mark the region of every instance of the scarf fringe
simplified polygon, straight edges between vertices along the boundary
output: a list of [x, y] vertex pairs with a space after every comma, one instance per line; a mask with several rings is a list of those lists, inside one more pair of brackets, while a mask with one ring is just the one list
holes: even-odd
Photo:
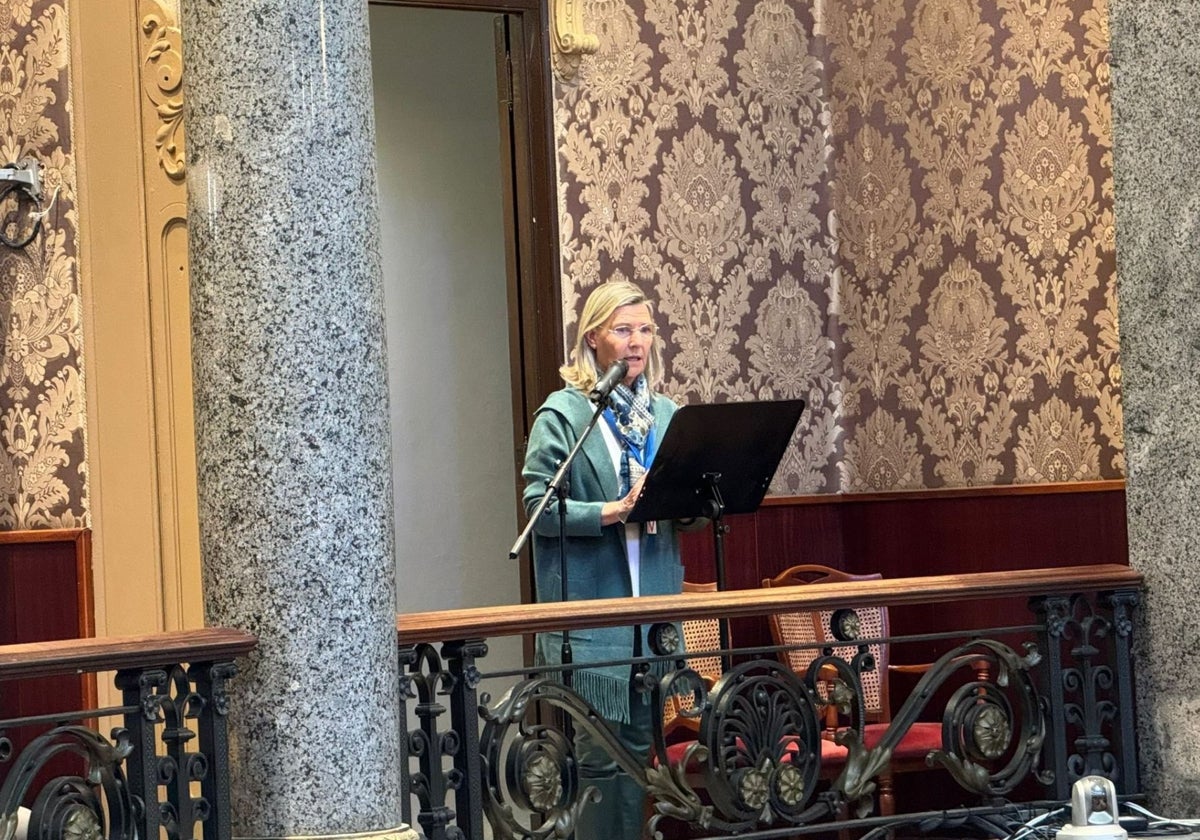
[[[631, 722], [630, 702], [650, 703], [651, 692], [635, 693], [632, 687], [631, 666], [616, 666], [605, 669], [584, 669], [573, 673], [572, 689], [593, 707], [604, 720], [626, 724]], [[651, 673], [655, 679], [660, 679], [675, 668], [672, 663], [661, 661], [651, 663]], [[562, 673], [556, 670], [553, 675], [556, 680], [561, 681]]]
[[574, 673], [573, 689], [582, 697], [606, 720], [623, 723], [629, 723], [631, 719], [630, 708], [630, 681], [627, 675], [623, 678], [605, 671], [591, 670], [581, 670]]

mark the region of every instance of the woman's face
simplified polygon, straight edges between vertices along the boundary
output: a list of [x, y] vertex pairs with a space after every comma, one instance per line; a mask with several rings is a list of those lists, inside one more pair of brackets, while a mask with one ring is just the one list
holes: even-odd
[[643, 373], [655, 336], [655, 327], [647, 304], [633, 304], [617, 308], [605, 325], [591, 332], [587, 338], [589, 346], [595, 351], [599, 370], [601, 374], [616, 361], [623, 360], [628, 364], [628, 371], [623, 383], [629, 386]]

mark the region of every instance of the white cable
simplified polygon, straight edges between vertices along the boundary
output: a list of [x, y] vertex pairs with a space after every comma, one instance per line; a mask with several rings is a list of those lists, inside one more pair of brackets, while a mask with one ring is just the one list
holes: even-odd
[[61, 184], [55, 186], [51, 199], [44, 209], [29, 213], [30, 217], [35, 220], [43, 220], [49, 214], [55, 203], [59, 194]]
[[1166, 822], [1171, 821], [1158, 815], [1141, 806], [1134, 802], [1125, 802], [1124, 805], [1129, 808], [1149, 818], [1157, 821]]
[[1129, 808], [1158, 823], [1165, 824], [1175, 824], [1188, 826], [1195, 825], [1200, 825], [1200, 819], [1171, 819], [1156, 814], [1134, 802], [1125, 802], [1124, 805]]
[[1020, 840], [1020, 838], [1033, 833], [1036, 826], [1052, 817], [1057, 815], [1065, 811], [1066, 807], [1064, 806], [1044, 813], [1027, 821], [1020, 826], [1013, 832], [1009, 834], [1005, 840]]

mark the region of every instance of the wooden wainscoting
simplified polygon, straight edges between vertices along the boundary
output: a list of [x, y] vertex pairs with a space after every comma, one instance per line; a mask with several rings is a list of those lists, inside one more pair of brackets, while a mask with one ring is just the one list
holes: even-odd
[[[726, 517], [725, 550], [727, 589], [759, 588], [762, 580], [796, 564], [815, 563], [854, 573], [880, 572], [885, 578], [1100, 564], [1128, 564], [1124, 481], [1099, 482], [943, 490], [864, 495], [830, 495], [768, 498], [756, 513]], [[893, 634], [932, 632], [966, 626], [964, 622], [1003, 623], [1003, 615], [1015, 605], [993, 602], [982, 615], [979, 603], [958, 609], [948, 604], [936, 611], [898, 607], [891, 612]], [[682, 545], [687, 579], [698, 582], [715, 579], [713, 539], [711, 529], [685, 534]], [[770, 637], [765, 621], [744, 618], [730, 625], [738, 646], [770, 645]], [[1016, 616], [1026, 615], [1023, 601]]]
[[[91, 637], [95, 634], [91, 570], [91, 534], [88, 528], [0, 532], [0, 644], [16, 644]], [[94, 707], [97, 699], [95, 675], [87, 674], [49, 677], [7, 683], [0, 687], [0, 718], [48, 713]]]

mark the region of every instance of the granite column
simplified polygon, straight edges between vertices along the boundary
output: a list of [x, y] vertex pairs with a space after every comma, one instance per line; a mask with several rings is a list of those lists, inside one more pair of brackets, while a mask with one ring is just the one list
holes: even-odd
[[367, 8], [365, 0], [182, 0], [190, 258], [200, 521], [207, 621], [255, 632], [261, 643], [232, 685], [233, 834], [261, 838], [367, 835], [416, 837], [400, 820], [395, 612], [387, 393]]
[[1146, 3], [1139, 0], [1112, 0], [1110, 11], [1113, 87], [1114, 171], [1130, 563], [1144, 575], [1147, 587], [1136, 637], [1140, 770], [1152, 809], [1170, 818], [1200, 818], [1200, 624], [1196, 616], [1200, 569], [1200, 180], [1200, 74], [1195, 73], [1200, 51], [1200, 5], [1186, 0]]

